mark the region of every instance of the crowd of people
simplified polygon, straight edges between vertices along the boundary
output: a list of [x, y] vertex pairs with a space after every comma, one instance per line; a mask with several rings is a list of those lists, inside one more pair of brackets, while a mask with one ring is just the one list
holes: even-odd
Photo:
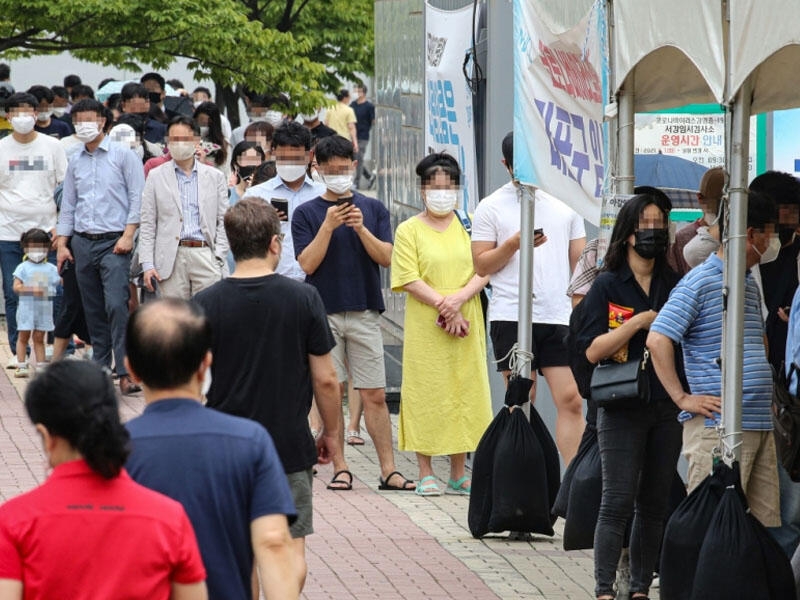
[[[0, 507], [0, 597], [122, 597], [116, 591], [133, 582], [142, 588], [130, 597], [253, 598], [261, 586], [269, 598], [297, 598], [306, 580], [305, 538], [313, 532], [312, 470], [317, 463], [333, 463], [330, 491], [344, 494], [354, 485], [343, 444], [362, 444], [361, 419], [377, 453], [377, 489], [429, 496], [471, 494], [466, 462], [492, 419], [486, 354], [489, 335], [499, 371], [508, 382], [518, 331], [520, 244], [534, 245], [531, 378], [545, 377], [557, 411], [555, 439], [565, 466], [575, 456], [586, 427], [597, 428], [604, 486], [595, 536], [596, 595], [603, 600], [614, 597], [618, 563], [630, 519], [631, 598], [647, 598], [660, 547], [669, 489], [681, 450], [689, 461], [689, 490], [710, 473], [719, 417], [724, 222], [718, 218], [725, 185], [721, 168], [706, 172], [697, 199], [705, 214], [670, 238], [671, 200], [656, 188], [638, 188], [620, 211], [601, 265], [596, 239], [587, 244], [583, 219], [559, 199], [538, 189], [535, 195], [536, 234], [529, 242], [520, 237], [520, 193], [513, 176], [513, 133], [504, 138], [500, 151], [510, 181], [481, 201], [473, 216], [457, 210], [463, 177], [456, 158], [434, 152], [417, 163], [421, 211], [393, 229], [386, 203], [358, 191], [373, 186], [376, 176], [363, 165], [376, 112], [362, 84], [353, 102], [345, 89], [325, 114], [289, 115], [285, 97], [245, 93], [249, 122], [233, 129], [206, 87], [187, 92], [179, 83], [150, 72], [101, 101], [74, 75], [56, 87], [34, 86], [22, 93], [0, 80], [0, 263], [13, 374], [32, 378], [24, 399], [53, 471], [42, 486]], [[749, 193], [743, 398], [742, 485], [752, 512], [792, 555], [800, 540], [800, 489], [777, 462], [770, 415], [773, 368], [800, 361], [798, 278], [800, 182], [788, 174], [769, 172], [752, 180]], [[417, 454], [416, 481], [397, 470], [385, 390], [381, 268], [391, 267], [391, 290], [406, 294], [398, 450]], [[638, 361], [645, 365], [649, 391], [638, 403], [585, 410], [580, 371], [573, 371], [575, 352], [591, 365]], [[133, 537], [139, 550], [114, 564], [87, 561], [74, 541], [123, 551]], [[122, 426], [111, 377], [124, 395], [144, 390], [145, 412]], [[80, 562], [83, 576], [70, 578], [53, 564], [67, 554]], [[82, 344], [91, 347], [91, 362], [62, 360]], [[433, 456], [449, 457], [449, 474], [436, 476]], [[181, 104], [168, 100], [168, 84], [185, 95]], [[342, 404], [346, 393], [351, 414], [345, 428]], [[573, 336], [570, 318], [582, 315]]]

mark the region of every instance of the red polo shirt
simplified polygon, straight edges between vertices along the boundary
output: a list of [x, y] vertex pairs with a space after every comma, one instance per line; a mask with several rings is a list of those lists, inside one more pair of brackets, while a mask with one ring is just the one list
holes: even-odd
[[171, 583], [189, 584], [204, 581], [206, 576], [192, 527], [182, 506], [177, 502], [133, 482], [125, 471], [112, 480], [106, 480], [91, 470], [84, 460], [77, 460], [58, 465], [44, 484], [3, 504], [0, 508], [0, 578], [23, 581], [25, 600], [63, 598], [86, 600], [99, 598], [165, 600], [170, 598]]

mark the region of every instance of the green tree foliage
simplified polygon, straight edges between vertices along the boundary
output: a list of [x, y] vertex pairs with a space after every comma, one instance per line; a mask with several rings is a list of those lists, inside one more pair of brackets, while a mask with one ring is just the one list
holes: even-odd
[[77, 58], [130, 70], [139, 70], [141, 64], [151, 64], [157, 69], [167, 69], [177, 57], [186, 57], [197, 78], [210, 78], [220, 87], [246, 86], [254, 91], [270, 93], [286, 92], [298, 110], [309, 110], [323, 103], [324, 92], [335, 89], [337, 75], [352, 79], [359, 72], [370, 73], [372, 69], [372, 0], [70, 0], [63, 2], [48, 0], [0, 0], [0, 56], [7, 58], [70, 52]]

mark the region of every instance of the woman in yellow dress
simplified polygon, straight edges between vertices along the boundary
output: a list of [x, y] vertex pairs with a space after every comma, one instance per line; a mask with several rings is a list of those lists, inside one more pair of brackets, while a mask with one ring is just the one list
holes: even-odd
[[392, 290], [407, 292], [404, 330], [403, 371], [399, 425], [399, 450], [416, 452], [419, 465], [419, 479], [416, 494], [433, 497], [442, 493], [432, 469], [431, 456], [446, 455], [450, 456], [450, 477], [445, 489], [447, 493], [467, 495], [471, 488], [471, 479], [465, 472], [466, 452], [474, 451], [492, 416], [487, 367], [485, 329], [479, 294], [489, 279], [475, 275], [471, 254], [471, 240], [466, 226], [455, 212], [461, 178], [460, 166], [452, 156], [442, 153], [428, 156], [417, 165], [416, 172], [420, 178], [424, 211], [397, 226], [395, 237], [391, 273]]

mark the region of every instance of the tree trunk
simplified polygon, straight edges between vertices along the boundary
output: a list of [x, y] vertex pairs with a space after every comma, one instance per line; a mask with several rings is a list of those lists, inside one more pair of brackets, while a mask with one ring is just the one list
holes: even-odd
[[225, 113], [230, 122], [233, 129], [237, 128], [240, 124], [239, 105], [239, 96], [236, 90], [229, 86], [215, 81], [216, 96], [215, 101], [220, 110]]

